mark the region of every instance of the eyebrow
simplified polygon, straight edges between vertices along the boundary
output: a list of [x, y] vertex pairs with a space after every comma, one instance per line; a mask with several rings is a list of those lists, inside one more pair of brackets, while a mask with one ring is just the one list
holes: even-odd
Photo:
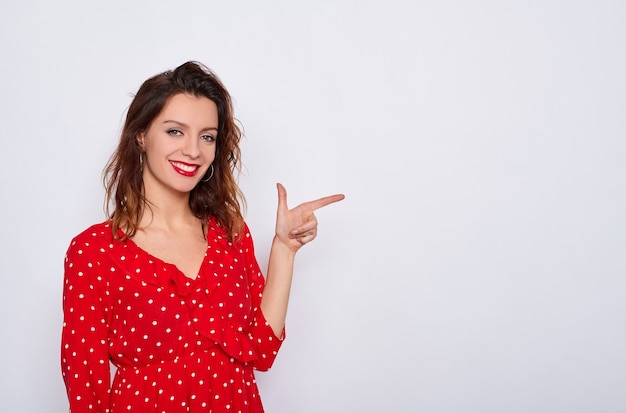
[[[186, 124], [182, 122], [174, 120], [166, 120], [162, 122], [163, 124], [168, 123], [173, 123], [180, 126], [184, 128], [188, 128], [190, 127]], [[201, 129], [201, 132], [208, 131], [218, 131], [217, 127], [208, 126]]]

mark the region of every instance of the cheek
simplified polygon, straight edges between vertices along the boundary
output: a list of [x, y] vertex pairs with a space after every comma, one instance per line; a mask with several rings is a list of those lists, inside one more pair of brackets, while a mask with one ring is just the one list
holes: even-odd
[[212, 146], [205, 148], [204, 152], [204, 156], [207, 160], [211, 162], [215, 159], [216, 149], [216, 145], [212, 145]]
[[146, 138], [144, 144], [144, 152], [149, 156], [167, 156], [179, 150], [179, 146], [177, 145], [175, 141], [171, 141], [166, 139], [162, 139]]
[[144, 145], [143, 149], [144, 153], [144, 157], [146, 161], [151, 161], [159, 157], [158, 154], [159, 150], [155, 146], [150, 144], [151, 143], [146, 142]]

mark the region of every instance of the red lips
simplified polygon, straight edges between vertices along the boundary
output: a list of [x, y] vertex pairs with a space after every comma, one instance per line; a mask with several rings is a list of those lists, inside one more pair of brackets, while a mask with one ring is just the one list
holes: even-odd
[[184, 162], [176, 161], [169, 161], [175, 171], [179, 174], [188, 177], [192, 177], [196, 175], [199, 169], [199, 165], [195, 164], [189, 164]]

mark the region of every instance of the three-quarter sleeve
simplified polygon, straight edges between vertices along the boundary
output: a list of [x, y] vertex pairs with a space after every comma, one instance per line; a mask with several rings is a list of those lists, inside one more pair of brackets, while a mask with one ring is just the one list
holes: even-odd
[[254, 315], [249, 335], [255, 346], [258, 357], [253, 361], [254, 368], [261, 371], [265, 371], [271, 368], [279, 350], [285, 337], [285, 333], [284, 328], [280, 338], [276, 336], [272, 328], [265, 318], [260, 307], [261, 302], [265, 285], [265, 280], [255, 255], [252, 237], [247, 225], [242, 240], [242, 248], [245, 256], [246, 270], [248, 277], [251, 297], [252, 309]]
[[79, 236], [73, 240], [66, 254], [64, 269], [63, 306], [64, 318], [62, 333], [61, 354], [62, 373], [66, 388], [71, 412], [78, 413], [96, 412], [101, 413], [109, 412], [110, 374], [108, 347], [108, 318], [110, 314], [108, 307], [108, 294], [106, 282], [103, 276], [96, 247], [83, 237]]

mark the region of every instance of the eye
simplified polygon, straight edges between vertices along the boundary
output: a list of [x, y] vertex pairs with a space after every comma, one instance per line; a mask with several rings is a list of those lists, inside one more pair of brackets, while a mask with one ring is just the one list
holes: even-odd
[[172, 136], [182, 136], [182, 132], [179, 130], [175, 129], [171, 129], [167, 131], [168, 134]]
[[206, 142], [213, 142], [217, 139], [214, 136], [210, 135], [203, 135], [199, 138], [202, 140]]

